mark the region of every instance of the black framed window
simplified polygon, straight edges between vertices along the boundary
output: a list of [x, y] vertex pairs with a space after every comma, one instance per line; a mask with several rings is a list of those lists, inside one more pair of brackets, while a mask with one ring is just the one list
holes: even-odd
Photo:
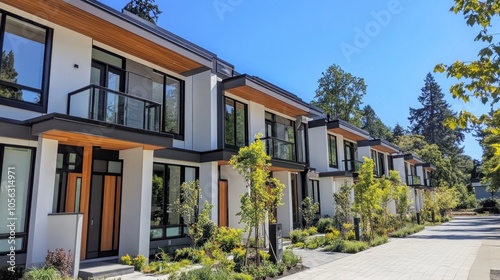
[[295, 123], [296, 122], [286, 118], [269, 112], [265, 112], [266, 132], [265, 137], [267, 153], [272, 157], [276, 159], [295, 161], [297, 160], [297, 152]]
[[[27, 147], [4, 145], [0, 145], [0, 220], [5, 222], [5, 226], [0, 227], [0, 255], [4, 255], [10, 252], [13, 246], [16, 252], [22, 253], [26, 251], [27, 243], [31, 194], [33, 168], [35, 153], [35, 149]], [[12, 223], [12, 227], [8, 226]]]
[[179, 214], [172, 211], [172, 207], [175, 201], [180, 198], [181, 192], [181, 188], [182, 183], [198, 180], [198, 168], [194, 167], [158, 163], [154, 163], [153, 168], [151, 211], [151, 219], [150, 240], [156, 240], [177, 237], [184, 235], [185, 230], [185, 226]]
[[328, 135], [328, 139], [329, 159], [329, 166], [334, 168], [338, 168], [337, 146], [337, 140], [336, 136], [332, 135]]
[[358, 155], [357, 146], [355, 143], [348, 141], [344, 140], [344, 163], [345, 171], [349, 171], [351, 172], [356, 171], [357, 167], [357, 161]]
[[[310, 181], [308, 193], [308, 196], [312, 198], [314, 203], [320, 203], [320, 196], [319, 181], [317, 180], [308, 180]], [[321, 215], [320, 210], [316, 215], [318, 219]]]
[[291, 181], [292, 201], [292, 208], [293, 222], [297, 224], [300, 220], [299, 221], [299, 216], [300, 208], [299, 210], [298, 190], [298, 178], [297, 174], [293, 173], [291, 175]]
[[1, 52], [0, 69], [0, 104], [40, 112], [46, 112], [47, 108], [50, 65], [52, 38], [53, 30], [42, 25], [9, 13], [0, 9], [0, 48]]
[[226, 97], [225, 100], [225, 145], [232, 147], [241, 147], [246, 146], [248, 141], [247, 132], [247, 105], [233, 99]]

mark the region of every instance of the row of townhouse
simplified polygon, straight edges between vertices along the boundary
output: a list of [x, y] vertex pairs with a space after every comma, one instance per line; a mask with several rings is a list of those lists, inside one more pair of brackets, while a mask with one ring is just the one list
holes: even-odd
[[384, 176], [392, 169], [400, 171], [403, 181], [413, 186], [417, 212], [422, 206], [421, 189], [429, 187], [432, 166], [411, 155], [400, 153], [398, 148], [382, 140], [374, 140], [365, 132], [341, 120], [326, 119], [323, 113], [295, 95], [259, 78], [235, 72], [233, 66], [204, 49], [130, 14], [120, 12], [94, 0], [48, 1], [4, 0], [0, 3], [0, 46], [2, 54], [0, 74], [0, 267], [15, 259], [16, 264], [30, 266], [43, 262], [47, 251], [57, 248], [71, 249], [75, 258], [76, 271], [81, 261], [131, 254], [151, 255], [159, 247], [188, 244], [182, 219], [170, 207], [180, 196], [180, 184], [198, 179], [203, 190], [202, 198], [213, 204], [212, 217], [220, 226], [242, 227], [236, 214], [239, 210], [241, 194], [247, 191], [242, 178], [227, 162], [240, 148], [252, 142], [255, 134], [262, 133], [272, 162], [272, 175], [286, 185], [283, 204], [276, 212], [285, 236], [294, 228], [301, 226], [300, 202], [308, 195], [321, 203], [321, 215], [333, 215], [333, 194], [341, 184], [355, 179], [359, 161], [365, 156], [376, 159], [378, 176]]

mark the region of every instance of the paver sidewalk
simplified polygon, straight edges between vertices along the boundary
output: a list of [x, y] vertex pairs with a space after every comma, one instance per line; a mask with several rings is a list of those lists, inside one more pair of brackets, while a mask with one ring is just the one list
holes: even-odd
[[[306, 271], [283, 278], [288, 280], [299, 279], [368, 279], [372, 280], [381, 279], [469, 279], [477, 280], [489, 279], [489, 267], [480, 268], [476, 266], [471, 270], [483, 242], [500, 246], [500, 216], [491, 216], [489, 217], [459, 217], [450, 222], [440, 226], [428, 227], [423, 231], [410, 237], [402, 239], [391, 239], [389, 243], [325, 264], [313, 268]], [[498, 250], [492, 250], [496, 255]]]

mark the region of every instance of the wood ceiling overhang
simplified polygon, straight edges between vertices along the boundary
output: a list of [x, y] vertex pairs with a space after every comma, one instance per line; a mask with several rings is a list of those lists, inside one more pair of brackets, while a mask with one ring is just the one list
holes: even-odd
[[259, 84], [246, 75], [243, 75], [223, 81], [223, 89], [228, 92], [243, 99], [261, 104], [270, 109], [288, 116], [295, 117], [307, 115], [309, 113], [309, 109], [303, 101], [298, 101], [296, 97], [294, 96], [281, 93], [277, 90], [276, 91]]
[[167, 40], [149, 30], [143, 28], [137, 24], [120, 17], [119, 13], [103, 9], [86, 1], [36, 0], [2, 0], [2, 2], [31, 14], [36, 18], [40, 18], [72, 30], [89, 37], [94, 40], [172, 71], [179, 74], [192, 72], [198, 69], [208, 69], [213, 66], [211, 59], [195, 53], [180, 45]]

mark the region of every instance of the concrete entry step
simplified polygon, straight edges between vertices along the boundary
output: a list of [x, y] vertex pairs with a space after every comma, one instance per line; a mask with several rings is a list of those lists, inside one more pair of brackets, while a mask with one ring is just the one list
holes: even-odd
[[92, 262], [88, 263], [82, 263], [79, 270], [78, 277], [84, 280], [105, 278], [119, 276], [134, 273], [134, 267], [126, 265], [118, 264], [114, 262]]

